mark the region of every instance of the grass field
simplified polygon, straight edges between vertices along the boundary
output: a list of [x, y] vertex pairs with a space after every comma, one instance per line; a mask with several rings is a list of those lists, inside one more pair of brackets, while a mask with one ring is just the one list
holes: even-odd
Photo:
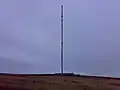
[[94, 77], [86, 76], [77, 76], [79, 77], [74, 76], [70, 76], [50, 75], [51, 76], [47, 75], [46, 76], [42, 75], [2, 75], [1, 73], [0, 78], [0, 90], [120, 90], [120, 79], [118, 78], [113, 78], [105, 77], [107, 78], [101, 77], [95, 77], [93, 76]]

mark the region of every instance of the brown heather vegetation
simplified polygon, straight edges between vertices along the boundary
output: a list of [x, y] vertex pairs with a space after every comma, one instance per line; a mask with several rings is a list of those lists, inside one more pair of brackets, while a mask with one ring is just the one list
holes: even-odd
[[42, 75], [0, 75], [0, 90], [120, 90], [120, 79], [118, 78], [101, 77], [87, 76], [68, 76], [52, 75], [44, 75], [46, 76]]

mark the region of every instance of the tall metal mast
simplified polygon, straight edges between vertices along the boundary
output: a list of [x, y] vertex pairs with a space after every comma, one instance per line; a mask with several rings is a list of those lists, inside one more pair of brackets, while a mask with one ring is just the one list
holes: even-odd
[[63, 74], [64, 73], [63, 68], [64, 70], [63, 66], [63, 62], [64, 56], [63, 57], [64, 54], [63, 47], [64, 49], [63, 45], [64, 41], [63, 43], [63, 5], [61, 5], [61, 74]]

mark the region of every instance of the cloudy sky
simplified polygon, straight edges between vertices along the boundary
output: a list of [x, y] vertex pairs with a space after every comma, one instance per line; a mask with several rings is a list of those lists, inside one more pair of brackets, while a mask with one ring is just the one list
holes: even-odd
[[115, 76], [120, 77], [120, 39], [119, 41], [120, 35], [120, 9], [119, 0], [62, 0], [5, 0], [0, 0], [0, 72], [19, 73], [49, 73], [60, 72], [60, 5], [63, 4], [64, 6], [64, 64], [64, 68], [65, 72], [71, 72], [84, 73], [88, 75], [100, 75]]

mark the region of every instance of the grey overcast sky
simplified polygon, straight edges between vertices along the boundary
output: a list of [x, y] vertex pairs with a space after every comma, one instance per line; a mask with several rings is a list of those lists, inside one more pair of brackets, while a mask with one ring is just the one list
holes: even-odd
[[0, 0], [0, 72], [19, 73], [49, 73], [60, 72], [60, 5], [63, 4], [64, 6], [64, 43], [65, 41], [64, 48], [65, 46], [64, 53], [65, 51], [64, 58], [65, 72], [70, 72], [83, 73], [89, 75], [98, 75], [113, 76], [120, 77], [120, 39], [119, 41], [120, 35], [120, 0], [62, 0], [5, 0]]

